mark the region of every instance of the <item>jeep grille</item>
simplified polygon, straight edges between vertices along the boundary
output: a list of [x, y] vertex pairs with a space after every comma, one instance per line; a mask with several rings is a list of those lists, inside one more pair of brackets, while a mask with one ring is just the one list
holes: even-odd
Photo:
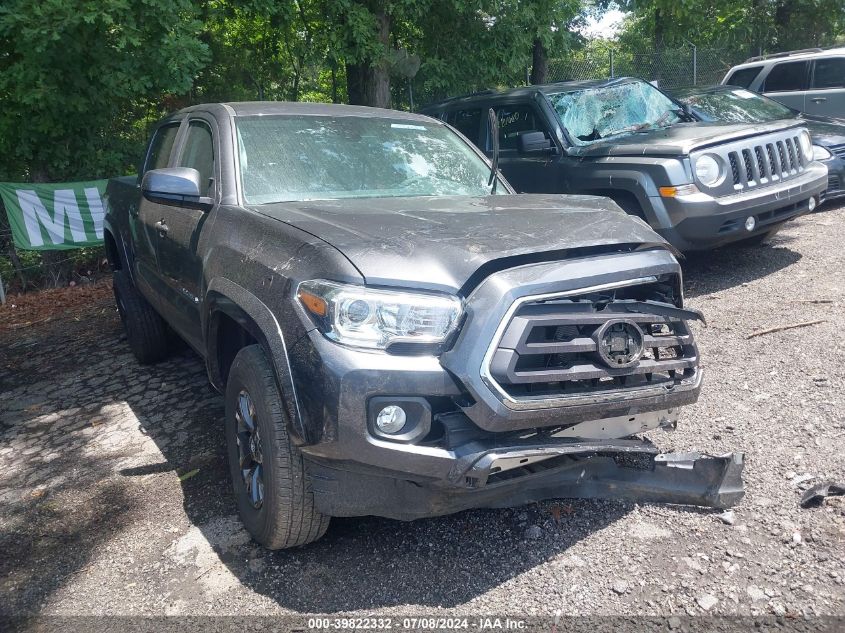
[[774, 181], [787, 179], [800, 173], [806, 169], [807, 164], [801, 152], [798, 136], [797, 135], [778, 140], [757, 144], [750, 147], [728, 153], [728, 159], [730, 163], [734, 189], [743, 190], [767, 184]]

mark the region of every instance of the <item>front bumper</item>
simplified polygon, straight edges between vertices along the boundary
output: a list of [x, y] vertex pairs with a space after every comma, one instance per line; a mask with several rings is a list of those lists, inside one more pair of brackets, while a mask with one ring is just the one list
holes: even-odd
[[745, 455], [738, 453], [716, 456], [693, 453], [656, 454], [645, 466], [620, 464], [620, 455], [632, 453], [654, 454], [652, 445], [623, 440], [614, 442], [577, 443], [557, 448], [561, 454], [557, 459], [543, 462], [514, 476], [496, 479], [490, 468], [490, 454], [518, 456], [530, 454], [531, 447], [485, 450], [467, 456], [455, 470], [449, 481], [440, 485], [427, 485], [381, 476], [375, 473], [349, 470], [331, 462], [309, 462], [309, 468], [317, 509], [330, 516], [352, 516], [373, 515], [402, 520], [410, 520], [447, 514], [473, 508], [496, 508], [511, 507], [553, 498], [622, 498], [637, 502], [656, 502], [722, 508], [734, 506], [744, 495], [741, 476]]
[[[715, 197], [702, 193], [674, 198], [651, 198], [652, 204], [657, 208], [665, 209], [664, 217], [668, 218], [667, 225], [654, 229], [680, 250], [696, 250], [709, 249], [771, 231], [780, 224], [808, 212], [810, 197], [819, 197], [828, 185], [827, 167], [819, 162], [813, 162], [799, 176], [784, 182], [725, 196]], [[745, 220], [752, 215], [756, 221], [755, 229], [749, 233], [744, 227]]]
[[839, 198], [845, 196], [845, 159], [834, 155], [832, 158], [822, 162], [828, 169], [828, 179], [827, 188], [822, 192], [821, 197], [822, 201], [827, 201]]

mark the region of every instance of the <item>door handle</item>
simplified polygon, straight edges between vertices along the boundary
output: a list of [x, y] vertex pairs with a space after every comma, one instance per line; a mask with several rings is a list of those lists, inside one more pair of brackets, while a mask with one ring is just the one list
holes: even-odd
[[810, 100], [814, 103], [820, 103], [825, 101], [828, 99], [825, 97], [815, 97]]
[[155, 227], [158, 232], [160, 236], [164, 237], [168, 232], [169, 228], [164, 221], [163, 219], [155, 223]]

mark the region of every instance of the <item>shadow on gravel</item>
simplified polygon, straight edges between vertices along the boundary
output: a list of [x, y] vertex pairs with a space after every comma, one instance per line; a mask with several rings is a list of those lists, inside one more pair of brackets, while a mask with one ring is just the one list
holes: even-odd
[[[222, 428], [222, 399], [213, 395], [219, 402], [200, 416], [207, 419], [199, 425], [185, 419], [191, 440], [184, 446], [174, 446], [171, 434], [152, 418], [156, 415], [143, 405], [129, 402], [148, 435], [158, 446], [168, 463], [120, 471], [128, 477], [174, 469], [181, 475], [199, 467], [200, 472], [182, 482], [185, 512], [193, 525], [197, 526], [233, 575], [249, 589], [268, 597], [283, 608], [303, 613], [328, 613], [412, 605], [453, 607], [462, 604], [555, 557], [580, 540], [614, 522], [632, 510], [634, 504], [581, 500], [549, 502], [511, 509], [467, 511], [454, 515], [405, 523], [376, 517], [333, 519], [328, 532], [320, 541], [299, 549], [271, 552], [243, 539], [241, 523], [226, 521], [237, 513], [229, 482]], [[188, 383], [206, 375], [198, 363], [172, 373], [167, 382]], [[543, 530], [537, 540], [526, 540], [525, 531], [533, 525]], [[209, 425], [206, 414], [220, 414]]]
[[[162, 364], [140, 367], [130, 354], [112, 310], [106, 317], [85, 324], [92, 336], [62, 336], [62, 323], [27, 332], [27, 367], [12, 373], [0, 393], [0, 448], [13, 447], [0, 461], [0, 613], [19, 615], [37, 612], [58, 590], [84, 575], [95, 557], [99, 571], [107, 564], [124, 571], [137, 568], [140, 581], [152, 564], [168, 562], [171, 540], [180, 537], [155, 529], [182, 509], [242, 586], [266, 596], [283, 608], [305, 613], [375, 609], [405, 605], [450, 606], [460, 605], [551, 559], [558, 573], [586, 564], [576, 556], [557, 557], [575, 543], [631, 512], [632, 504], [582, 500], [550, 502], [513, 509], [470, 511], [451, 516], [408, 523], [376, 518], [335, 519], [323, 540], [298, 550], [268, 552], [247, 539], [237, 519], [225, 459], [222, 397], [210, 391], [203, 363], [191, 351], [181, 351]], [[191, 603], [204, 600], [203, 571], [183, 567], [185, 576], [176, 595]], [[130, 538], [156, 538], [155, 557], [135, 560], [116, 544]], [[9, 351], [11, 340], [0, 340], [0, 354]], [[179, 475], [182, 495], [175, 494], [173, 477]], [[236, 599], [248, 601], [249, 590]]]
[[801, 254], [782, 246], [791, 238], [779, 235], [773, 239], [773, 245], [742, 247], [738, 246], [721, 248], [713, 251], [688, 253], [682, 262], [686, 297], [696, 297], [724, 290], [759, 279], [793, 265], [801, 259]]

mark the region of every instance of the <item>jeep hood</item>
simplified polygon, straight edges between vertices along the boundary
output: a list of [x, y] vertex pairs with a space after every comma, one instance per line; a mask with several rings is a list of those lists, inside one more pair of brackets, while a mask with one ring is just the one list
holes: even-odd
[[740, 123], [736, 124], [695, 122], [687, 123], [679, 123], [667, 128], [637, 131], [621, 136], [616, 136], [588, 145], [569, 148], [570, 155], [588, 157], [619, 156], [673, 156], [686, 155], [695, 150], [762, 134], [780, 131], [793, 127], [804, 127], [803, 121], [774, 121], [755, 124]]
[[[495, 268], [566, 258], [572, 250], [594, 247], [605, 250], [627, 250], [648, 245], [670, 248], [665, 241], [640, 220], [624, 213], [609, 199], [590, 196], [529, 195], [498, 195], [482, 197], [459, 196], [374, 198], [275, 203], [248, 207], [254, 211], [294, 226], [323, 240], [342, 252], [360, 272], [368, 284], [413, 287], [454, 292], [462, 288], [481, 267], [490, 264]], [[514, 258], [497, 266], [493, 261]]]

